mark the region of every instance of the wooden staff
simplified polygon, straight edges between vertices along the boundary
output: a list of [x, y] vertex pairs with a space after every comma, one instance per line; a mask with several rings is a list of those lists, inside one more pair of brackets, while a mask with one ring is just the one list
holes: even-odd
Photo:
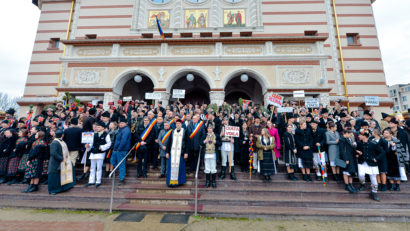
[[233, 146], [233, 139], [234, 138], [230, 137], [231, 139], [230, 144], [231, 142], [231, 147], [229, 159], [229, 171], [231, 174], [231, 164], [232, 160]]

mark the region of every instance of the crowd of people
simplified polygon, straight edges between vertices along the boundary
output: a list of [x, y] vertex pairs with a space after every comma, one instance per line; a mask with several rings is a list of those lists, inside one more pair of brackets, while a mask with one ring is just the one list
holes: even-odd
[[[277, 108], [271, 105], [266, 108], [259, 105], [243, 105], [223, 103], [223, 106], [184, 104], [178, 101], [163, 108], [161, 101], [155, 106], [139, 100], [135, 101], [110, 103], [108, 110], [104, 110], [102, 103], [84, 105], [72, 104], [66, 107], [61, 103], [47, 106], [40, 115], [32, 116], [31, 112], [25, 117], [16, 119], [14, 109], [9, 109], [5, 119], [1, 122], [0, 139], [0, 184], [28, 184], [27, 188], [21, 192], [26, 193], [37, 191], [40, 184], [48, 184], [49, 194], [55, 194], [72, 188], [76, 181], [88, 180], [84, 187], [100, 187], [102, 177], [107, 177], [118, 164], [120, 185], [125, 184], [126, 166], [136, 162], [137, 176], [147, 178], [147, 174], [150, 169], [160, 169], [160, 175], [171, 188], [186, 183], [186, 175], [196, 170], [198, 158], [203, 162], [206, 179], [205, 187], [216, 187], [216, 181], [225, 179], [226, 175], [233, 180], [237, 180], [235, 171], [247, 172], [252, 175], [258, 175], [264, 182], [269, 183], [280, 165], [285, 164], [289, 180], [294, 181], [300, 180], [296, 175], [300, 172], [303, 180], [309, 182], [315, 180], [325, 182], [332, 180], [344, 184], [346, 190], [353, 194], [365, 189], [365, 175], [368, 175], [371, 182], [371, 198], [378, 201], [377, 191], [400, 191], [400, 183], [408, 181], [406, 175], [409, 170], [410, 120], [406, 117], [382, 113], [382, 120], [376, 121], [372, 111], [365, 110], [362, 115], [357, 111], [348, 112], [347, 108], [337, 103], [332, 107], [307, 108], [299, 107], [293, 102], [287, 102], [284, 106], [293, 107], [293, 112], [279, 113]], [[234, 127], [239, 128], [239, 135], [232, 136], [226, 131]], [[76, 179], [75, 166], [83, 171]], [[357, 177], [360, 183], [355, 186], [352, 180]], [[92, 138], [86, 141], [84, 134], [91, 134]], [[121, 162], [126, 156], [128, 160]]]

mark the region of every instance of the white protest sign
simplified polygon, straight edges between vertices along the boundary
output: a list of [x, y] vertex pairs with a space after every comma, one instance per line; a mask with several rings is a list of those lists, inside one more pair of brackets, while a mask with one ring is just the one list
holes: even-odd
[[93, 143], [94, 133], [92, 132], [83, 132], [82, 135], [81, 143], [86, 144], [88, 144]]
[[145, 93], [145, 99], [150, 100], [157, 100], [161, 99], [161, 93], [157, 92], [152, 92], [154, 93]]
[[268, 97], [268, 104], [269, 104], [273, 105], [277, 107], [281, 107], [282, 106], [284, 97], [280, 95], [275, 93], [271, 93]]
[[293, 112], [293, 108], [291, 107], [279, 107], [281, 108], [277, 108], [278, 113], [289, 113]]
[[123, 101], [132, 101], [132, 96], [126, 96], [128, 97], [123, 97]]
[[225, 126], [225, 136], [234, 137], [239, 137], [239, 135], [240, 127], [236, 126]]
[[173, 94], [172, 98], [178, 99], [182, 98], [183, 100], [185, 97], [185, 90], [181, 89], [173, 89]]
[[301, 98], [305, 97], [305, 93], [304, 90], [301, 90], [297, 91], [293, 91], [293, 97], [296, 98]]
[[92, 105], [95, 106], [97, 105], [99, 100], [92, 100]]
[[379, 106], [380, 102], [379, 101], [379, 97], [377, 96], [366, 96], [364, 97], [365, 99], [365, 105], [368, 106]]
[[308, 108], [318, 108], [320, 103], [319, 100], [319, 98], [305, 98], [305, 107]]

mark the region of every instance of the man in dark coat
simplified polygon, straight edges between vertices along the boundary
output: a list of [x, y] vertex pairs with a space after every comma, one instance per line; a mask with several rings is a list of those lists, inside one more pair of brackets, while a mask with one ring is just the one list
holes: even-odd
[[200, 119], [199, 115], [194, 115], [192, 119], [192, 123], [188, 125], [187, 130], [187, 136], [188, 136], [186, 144], [186, 149], [188, 152], [188, 156], [190, 165], [190, 169], [188, 173], [195, 171], [198, 158], [200, 149], [200, 146], [205, 138], [206, 137], [205, 126], [203, 121], [199, 121]]
[[83, 131], [85, 132], [89, 132], [93, 130], [93, 125], [96, 121], [95, 117], [96, 111], [96, 109], [94, 108], [90, 108], [89, 111], [89, 116], [86, 117], [83, 122]]
[[[66, 151], [69, 156], [67, 146], [63, 140], [63, 134], [64, 134], [62, 130], [57, 130], [55, 133], [55, 140], [51, 143], [50, 148], [50, 159], [48, 167], [48, 188], [49, 194], [54, 195], [61, 192], [66, 191], [75, 186], [74, 178], [75, 179], [74, 175], [74, 171], [71, 167], [73, 182], [61, 186], [61, 164], [64, 160], [63, 152]], [[68, 161], [64, 163], [72, 164], [71, 160], [66, 160]]]
[[376, 128], [380, 129], [379, 123], [375, 120], [373, 119], [371, 114], [369, 110], [365, 110], [363, 116], [363, 118], [358, 120], [357, 120], [355, 128], [358, 132], [362, 126], [362, 123], [367, 122], [369, 125], [371, 120], [376, 122]]
[[329, 119], [329, 114], [328, 109], [324, 108], [321, 111], [321, 115], [322, 117], [320, 118], [319, 125], [320, 128], [325, 129], [327, 128], [327, 123], [329, 122], [333, 122], [333, 121], [330, 117]]
[[[123, 158], [124, 158], [131, 147], [131, 132], [128, 126], [127, 125], [127, 121], [125, 118], [121, 118], [120, 123], [119, 125], [120, 129], [116, 137], [114, 146], [113, 153], [111, 160], [111, 163], [114, 167], [118, 165]], [[126, 166], [125, 161], [120, 165], [119, 169], [120, 173], [119, 179], [120, 178], [118, 185], [123, 185], [125, 182], [126, 170]]]
[[[147, 178], [148, 164], [148, 157], [150, 152], [148, 149], [148, 144], [153, 143], [151, 142], [155, 140], [155, 129], [153, 128], [148, 134], [144, 142], [141, 138], [144, 132], [147, 128], [150, 122], [149, 118], [145, 117], [143, 120], [143, 124], [142, 125], [138, 127], [137, 134], [136, 139], [137, 137], [137, 142], [140, 142], [141, 144], [137, 151], [138, 160], [137, 167], [137, 177], [142, 177]], [[144, 159], [144, 165], [141, 164]]]
[[82, 148], [81, 138], [82, 136], [82, 130], [78, 125], [78, 119], [76, 118], [72, 118], [70, 127], [65, 130], [64, 131], [63, 141], [66, 143], [70, 153], [70, 158], [74, 167], [76, 165], [76, 161]]

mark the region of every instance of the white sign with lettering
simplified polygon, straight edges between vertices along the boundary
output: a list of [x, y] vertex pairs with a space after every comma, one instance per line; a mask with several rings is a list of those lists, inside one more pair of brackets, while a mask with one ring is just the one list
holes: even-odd
[[308, 108], [318, 108], [320, 103], [319, 100], [319, 98], [305, 98], [305, 107]]
[[368, 106], [379, 106], [380, 102], [379, 101], [379, 97], [377, 96], [366, 96], [364, 97], [365, 99], [365, 105]]
[[157, 100], [161, 99], [161, 93], [157, 92], [152, 92], [154, 93], [145, 93], [145, 99], [150, 100]]
[[185, 90], [183, 89], [174, 89], [173, 92], [172, 98], [179, 99], [184, 99], [185, 97]]
[[305, 93], [304, 90], [301, 90], [297, 91], [293, 91], [293, 97], [296, 98], [301, 98], [305, 97]]
[[240, 129], [238, 126], [225, 126], [225, 136], [234, 137], [239, 137], [239, 133]]

